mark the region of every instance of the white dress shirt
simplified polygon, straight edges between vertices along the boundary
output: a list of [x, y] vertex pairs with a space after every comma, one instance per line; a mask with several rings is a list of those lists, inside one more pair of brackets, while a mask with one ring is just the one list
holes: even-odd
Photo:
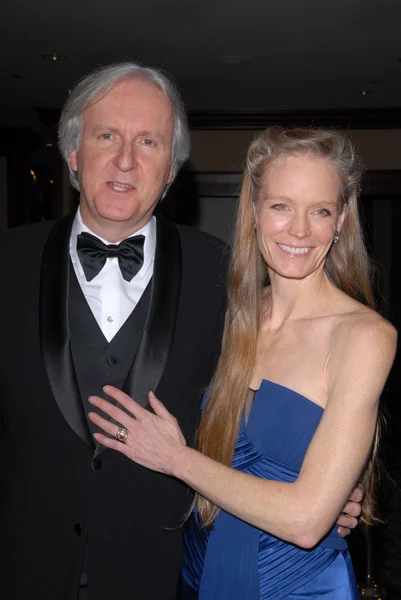
[[[132, 235], [144, 235], [144, 262], [140, 270], [130, 282], [123, 279], [117, 258], [107, 258], [104, 266], [97, 276], [87, 282], [77, 251], [77, 235], [83, 232], [87, 232], [96, 235], [85, 226], [78, 208], [73, 224], [70, 239], [70, 255], [74, 270], [84, 295], [94, 316], [106, 339], [110, 342], [127, 319], [140, 299], [153, 274], [155, 250], [156, 246], [156, 220], [154, 216], [144, 227]], [[106, 240], [96, 236], [106, 244], [111, 243]]]

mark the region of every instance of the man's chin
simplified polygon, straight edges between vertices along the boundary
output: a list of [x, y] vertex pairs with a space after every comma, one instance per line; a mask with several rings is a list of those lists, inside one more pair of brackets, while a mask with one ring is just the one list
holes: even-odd
[[116, 203], [114, 202], [111, 204], [107, 204], [103, 206], [96, 206], [96, 212], [98, 217], [104, 221], [117, 222], [121, 222], [134, 221], [138, 218], [140, 218], [140, 215], [138, 215], [137, 207], [127, 205], [127, 202], [120, 202]]

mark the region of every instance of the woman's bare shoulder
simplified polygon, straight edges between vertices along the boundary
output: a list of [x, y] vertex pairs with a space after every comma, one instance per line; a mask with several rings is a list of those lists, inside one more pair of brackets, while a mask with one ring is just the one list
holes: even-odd
[[354, 360], [364, 361], [372, 358], [385, 363], [392, 362], [395, 356], [397, 341], [397, 332], [393, 325], [374, 310], [350, 298], [347, 305], [349, 309], [337, 315], [336, 325], [333, 329], [332, 350], [343, 360], [346, 355], [353, 355]]
[[372, 309], [356, 302], [349, 311], [344, 311], [336, 317], [335, 324], [332, 329], [326, 372], [329, 397], [342, 399], [352, 397], [352, 406], [358, 405], [358, 397], [362, 406], [369, 402], [375, 407], [384, 386], [394, 360], [397, 342], [397, 333], [394, 327], [385, 319]]
[[357, 336], [362, 335], [382, 336], [396, 339], [397, 333], [394, 327], [383, 317], [376, 311], [370, 307], [352, 298], [337, 288], [333, 303], [333, 312], [336, 318], [334, 330], [341, 335], [344, 331], [351, 335]]
[[397, 334], [396, 330], [390, 322], [373, 309], [351, 298], [348, 298], [349, 302], [344, 304], [344, 311], [338, 315], [338, 328], [347, 330], [350, 335], [355, 336], [363, 335], [384, 337], [389, 339], [396, 338]]

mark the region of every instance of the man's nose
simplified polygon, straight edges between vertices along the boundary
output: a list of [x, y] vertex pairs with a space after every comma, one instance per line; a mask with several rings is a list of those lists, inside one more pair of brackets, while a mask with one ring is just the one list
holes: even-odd
[[302, 239], [311, 235], [310, 223], [307, 214], [298, 213], [293, 216], [290, 224], [289, 231], [290, 234], [299, 239]]
[[125, 143], [121, 145], [115, 158], [115, 162], [118, 167], [121, 171], [128, 171], [136, 168], [137, 162], [136, 153], [135, 148], [131, 145], [133, 144]]

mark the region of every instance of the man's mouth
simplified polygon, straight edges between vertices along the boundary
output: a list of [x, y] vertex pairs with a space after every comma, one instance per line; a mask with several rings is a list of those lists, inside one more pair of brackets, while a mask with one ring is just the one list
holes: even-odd
[[120, 192], [124, 192], [131, 189], [134, 189], [132, 185], [126, 183], [122, 183], [117, 181], [108, 181], [107, 184], [115, 191]]

